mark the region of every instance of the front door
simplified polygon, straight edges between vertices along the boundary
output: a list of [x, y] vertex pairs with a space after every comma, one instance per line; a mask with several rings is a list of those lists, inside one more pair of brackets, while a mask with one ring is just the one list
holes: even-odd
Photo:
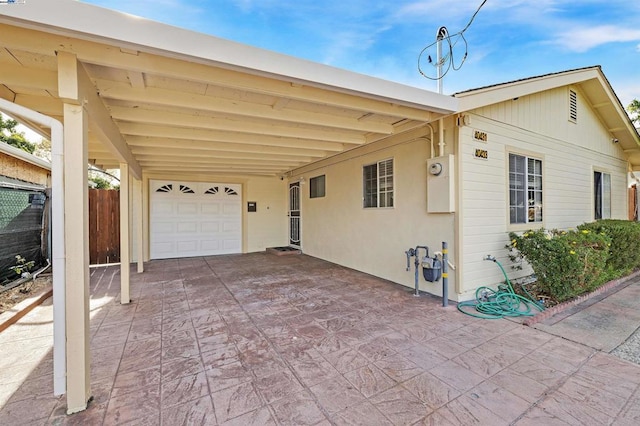
[[288, 212], [289, 220], [289, 245], [298, 248], [301, 246], [300, 241], [300, 182], [294, 182], [289, 185], [289, 214]]

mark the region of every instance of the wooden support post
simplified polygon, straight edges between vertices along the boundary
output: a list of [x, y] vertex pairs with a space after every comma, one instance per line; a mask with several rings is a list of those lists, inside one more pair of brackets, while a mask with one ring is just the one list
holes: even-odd
[[131, 300], [130, 297], [130, 245], [129, 196], [130, 189], [129, 168], [127, 163], [120, 163], [120, 251], [121, 273], [121, 304], [129, 304]]

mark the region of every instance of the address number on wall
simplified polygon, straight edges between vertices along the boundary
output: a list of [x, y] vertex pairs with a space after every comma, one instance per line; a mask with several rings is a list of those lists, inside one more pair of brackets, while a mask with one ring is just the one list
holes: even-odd
[[488, 152], [487, 150], [479, 149], [475, 149], [474, 156], [474, 157], [479, 159], [488, 160]]
[[485, 132], [477, 130], [474, 130], [473, 134], [473, 138], [478, 141], [487, 142], [488, 142], [488, 134]]

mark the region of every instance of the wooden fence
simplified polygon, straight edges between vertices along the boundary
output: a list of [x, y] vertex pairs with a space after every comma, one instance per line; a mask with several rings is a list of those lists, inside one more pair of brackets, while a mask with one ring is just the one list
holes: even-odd
[[119, 191], [115, 190], [111, 190], [89, 189], [89, 235], [90, 257], [90, 264], [98, 264], [115, 263], [120, 262], [120, 237], [119, 196]]
[[637, 208], [638, 202], [637, 197], [638, 195], [636, 185], [632, 185], [629, 189], [628, 196], [629, 203], [628, 218], [629, 220], [636, 221], [638, 220], [638, 213]]

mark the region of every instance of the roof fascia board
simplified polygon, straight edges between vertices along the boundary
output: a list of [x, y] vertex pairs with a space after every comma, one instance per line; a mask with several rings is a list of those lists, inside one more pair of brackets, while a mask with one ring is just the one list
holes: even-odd
[[590, 79], [599, 78], [601, 73], [597, 67], [564, 73], [548, 75], [536, 78], [517, 81], [484, 88], [468, 92], [456, 94], [455, 97], [460, 99], [459, 112], [464, 112], [528, 95], [555, 88], [579, 83]]
[[640, 135], [637, 128], [634, 125], [621, 102], [603, 72], [599, 71], [598, 79], [609, 100], [620, 118], [622, 126], [631, 134], [638, 146], [640, 146]]
[[156, 22], [115, 11], [71, 0], [31, 0], [23, 4], [0, 8], [0, 22], [32, 29], [114, 45], [124, 48], [173, 57], [196, 62], [200, 61], [249, 73], [318, 87], [444, 114], [449, 114], [457, 111], [458, 99], [430, 91], [337, 68], [227, 40]]

